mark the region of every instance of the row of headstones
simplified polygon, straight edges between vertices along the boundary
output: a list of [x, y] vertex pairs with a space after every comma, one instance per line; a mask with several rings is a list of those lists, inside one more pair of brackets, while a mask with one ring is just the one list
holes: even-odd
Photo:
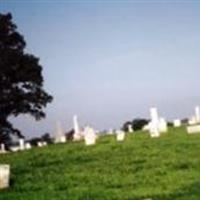
[[[79, 126], [78, 121], [78, 119], [76, 115], [73, 118], [73, 124], [74, 128], [73, 141], [77, 141], [84, 140], [85, 143], [88, 147], [88, 145], [92, 145], [96, 144], [96, 141], [98, 137], [98, 131], [97, 131], [90, 126], [85, 126], [82, 130]], [[60, 123], [57, 123], [57, 128], [55, 140], [55, 143], [63, 143], [67, 142], [66, 136], [64, 134]], [[116, 137], [117, 141], [123, 141], [125, 137], [125, 133], [126, 132], [119, 130], [112, 134], [116, 134]], [[131, 131], [133, 131], [132, 128]]]
[[[15, 152], [19, 151], [28, 150], [32, 148], [31, 144], [28, 142], [26, 142], [24, 138], [20, 138], [17, 146], [10, 146], [10, 151]], [[5, 145], [6, 144], [2, 143], [0, 145], [0, 153], [7, 153], [6, 148], [5, 150]], [[43, 141], [39, 141], [38, 143], [37, 141], [37, 146], [40, 147], [47, 146], [47, 142]]]
[[[153, 107], [151, 108], [150, 109], [150, 115], [151, 119], [149, 123], [145, 126], [143, 130], [148, 130], [150, 134], [151, 137], [159, 137], [162, 133], [166, 133], [168, 129], [167, 123], [165, 119], [161, 117], [158, 116], [158, 113], [157, 108]], [[78, 141], [84, 139], [86, 145], [96, 144], [95, 143], [97, 136], [96, 131], [91, 127], [90, 126], [86, 126], [82, 131], [80, 128], [78, 122], [78, 121], [76, 114], [73, 118], [74, 132], [73, 139], [74, 141]], [[200, 121], [200, 115], [199, 108], [197, 105], [195, 108], [195, 116], [189, 122], [189, 124], [192, 124], [192, 127], [188, 126], [187, 128], [187, 132], [190, 133], [196, 132], [200, 132], [200, 127], [197, 125]], [[66, 142], [66, 138], [63, 132], [60, 124], [58, 124], [57, 127], [57, 136], [55, 139], [55, 143], [62, 142]], [[117, 140], [117, 141], [121, 141], [123, 140], [125, 136], [125, 132], [119, 130], [115, 132]], [[176, 118], [173, 122], [174, 127], [180, 127], [181, 125], [181, 120]], [[128, 128], [128, 132], [134, 132], [131, 125], [129, 125]], [[110, 133], [114, 134], [111, 130]]]
[[[146, 129], [148, 129], [150, 133], [151, 137], [159, 137], [161, 132], [166, 132], [167, 130], [167, 124], [164, 118], [160, 118], [158, 117], [158, 113], [156, 108], [151, 108], [150, 110], [151, 120]], [[77, 116], [74, 116], [74, 127], [75, 133], [73, 138], [75, 141], [79, 140], [84, 139], [86, 145], [93, 145], [96, 143], [97, 135], [94, 129], [89, 126], [86, 126], [83, 131], [80, 131], [80, 129], [78, 123]], [[3, 188], [9, 187], [10, 167], [9, 165], [0, 165], [0, 189]], [[200, 132], [200, 125], [197, 124], [200, 123], [200, 118], [199, 109], [197, 106], [195, 109], [195, 114], [196, 114], [195, 118], [196, 122], [189, 126], [187, 128], [188, 133], [195, 133]], [[125, 138], [125, 132], [120, 130], [119, 130], [115, 132], [116, 136], [116, 140], [122, 142]], [[31, 147], [29, 143], [24, 143], [24, 139], [20, 139], [19, 144], [19, 150], [30, 149]], [[174, 120], [174, 126], [177, 127], [181, 126], [181, 121], [177, 119], [178, 120]], [[38, 146], [40, 147], [48, 145], [44, 142], [38, 142]], [[5, 147], [2, 143], [0, 148], [4, 151], [5, 151]], [[56, 142], [63, 142], [67, 141], [63, 138]], [[130, 126], [129, 128], [129, 132], [133, 132], [132, 128]], [[61, 131], [60, 127], [58, 127], [60, 130], [58, 131]]]
[[[142, 129], [144, 130], [148, 130], [150, 134], [151, 137], [159, 137], [161, 133], [163, 133], [167, 132], [167, 123], [164, 118], [159, 117], [158, 115], [157, 108], [153, 107], [154, 108], [150, 108], [150, 115], [151, 119], [148, 125], [147, 125]], [[97, 137], [98, 139], [97, 133], [92, 127], [88, 126], [87, 126], [82, 130], [80, 130], [77, 117], [76, 114], [73, 118], [74, 130], [73, 140], [75, 141], [84, 140], [86, 145], [90, 145], [95, 144]], [[200, 132], [200, 125], [197, 124], [200, 122], [200, 113], [199, 108], [197, 105], [195, 108], [195, 116], [192, 117], [189, 121], [189, 126], [187, 127], [187, 131], [189, 134], [192, 133], [196, 133]], [[11, 147], [11, 151], [15, 152], [15, 151], [31, 149], [32, 148], [30, 143], [25, 141], [22, 137], [19, 140], [19, 144], [20, 145]], [[58, 122], [57, 127], [57, 133], [55, 139], [55, 143], [65, 143], [66, 141], [66, 136], [64, 135], [60, 124]], [[123, 141], [125, 137], [125, 132], [119, 130], [115, 132], [117, 141]], [[177, 119], [176, 118], [173, 122], [174, 127], [180, 127], [181, 125], [181, 120]], [[47, 145], [47, 143], [43, 141], [39, 141], [37, 145], [38, 147], [42, 147]], [[4, 144], [0, 144], [0, 153], [4, 153], [6, 152]], [[134, 132], [131, 125], [129, 125], [128, 128], [128, 132]], [[114, 134], [114, 132], [109, 130], [110, 134]]]
[[[151, 137], [159, 137], [161, 133], [166, 132], [167, 132], [167, 123], [164, 118], [159, 118], [157, 110], [157, 108], [153, 107], [155, 108], [151, 108], [150, 111], [151, 120], [149, 123], [144, 129], [149, 130]], [[196, 106], [195, 109], [195, 115], [188, 121], [188, 125], [186, 129], [188, 134], [196, 133], [200, 133], [200, 110], [198, 106]], [[181, 125], [181, 120], [179, 119], [175, 119], [173, 122], [174, 127], [180, 127]]]

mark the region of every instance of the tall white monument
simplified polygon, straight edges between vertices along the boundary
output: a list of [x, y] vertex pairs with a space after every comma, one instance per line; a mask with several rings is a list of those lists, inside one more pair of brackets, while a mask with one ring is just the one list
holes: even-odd
[[19, 141], [19, 148], [20, 150], [24, 150], [25, 148], [25, 142], [24, 138], [20, 138]]
[[150, 133], [151, 137], [158, 137], [160, 136], [159, 129], [159, 119], [158, 115], [157, 108], [153, 107], [151, 108], [150, 109], [150, 114], [151, 118], [150, 127]]
[[82, 134], [80, 130], [78, 122], [78, 118], [77, 115], [74, 115], [73, 118], [74, 133], [73, 139], [76, 141], [78, 141], [82, 139]]
[[200, 121], [200, 111], [199, 106], [196, 106], [195, 109], [195, 113], [196, 123], [199, 123]]

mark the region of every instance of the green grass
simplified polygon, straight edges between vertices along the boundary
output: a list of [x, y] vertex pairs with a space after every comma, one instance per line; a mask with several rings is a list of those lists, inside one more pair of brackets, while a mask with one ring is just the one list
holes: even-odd
[[128, 134], [124, 142], [117, 143], [114, 136], [103, 136], [99, 138], [96, 146], [86, 146], [82, 143], [71, 143], [55, 145], [51, 145], [43, 148], [36, 148], [26, 151], [4, 155], [0, 155], [0, 163], [7, 163], [11, 165], [11, 188], [0, 191], [0, 200], [65, 200], [142, 200], [146, 199], [159, 200], [200, 200], [200, 135], [187, 135], [183, 126], [182, 128], [170, 129], [168, 134], [164, 134], [159, 138], [150, 138], [147, 133]]

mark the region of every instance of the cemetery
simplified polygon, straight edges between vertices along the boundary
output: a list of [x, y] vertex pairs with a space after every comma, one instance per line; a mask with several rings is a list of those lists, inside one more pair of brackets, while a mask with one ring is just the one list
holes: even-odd
[[199, 185], [200, 187], [200, 158], [199, 154], [200, 130], [198, 111], [193, 117], [196, 123], [185, 125], [181, 125], [179, 120], [175, 118], [173, 127], [168, 127], [164, 118], [160, 117], [157, 108], [153, 107], [150, 110], [150, 120], [144, 131], [134, 131], [130, 125], [127, 133], [122, 130], [110, 131], [106, 134], [97, 133], [91, 126], [80, 127], [76, 114], [72, 119], [74, 128], [73, 140], [68, 141], [63, 133], [62, 127], [59, 121], [56, 125], [56, 130], [55, 139], [53, 144], [48, 144], [44, 142], [38, 142], [38, 147], [33, 147], [23, 139], [19, 139], [19, 146], [16, 151], [6, 153], [5, 147], [1, 143], [0, 166], [0, 199], [6, 200], [17, 199], [38, 199], [41, 195], [43, 199], [67, 199], [71, 200], [86, 199], [146, 199], [155, 199], [164, 200], [172, 199], [183, 200], [188, 199], [192, 196], [194, 200], [198, 200], [200, 195]]
[[200, 45], [199, 34], [200, 4], [193, 1], [144, 1], [131, 0], [125, 1], [46, 1], [42, 0], [22, 1], [10, 1], [2, 0], [0, 4], [0, 200], [200, 200], [200, 109], [198, 105], [200, 97], [199, 91], [199, 57]]

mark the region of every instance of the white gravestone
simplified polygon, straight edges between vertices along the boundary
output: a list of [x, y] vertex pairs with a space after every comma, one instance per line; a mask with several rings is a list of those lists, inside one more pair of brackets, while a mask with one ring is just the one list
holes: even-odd
[[22, 138], [20, 138], [19, 141], [19, 148], [20, 150], [24, 150], [25, 148], [25, 140]]
[[74, 132], [73, 139], [74, 141], [78, 141], [82, 139], [83, 137], [79, 127], [78, 121], [78, 117], [75, 115], [74, 114], [73, 120]]
[[95, 132], [94, 129], [88, 126], [86, 126], [84, 130], [84, 137], [85, 143], [87, 146], [90, 145], [94, 145], [96, 143], [96, 139], [97, 137]]
[[66, 138], [63, 132], [63, 130], [60, 122], [57, 122], [56, 127], [56, 132], [55, 143], [65, 143], [66, 142]]
[[38, 148], [39, 147], [43, 147], [43, 142], [39, 141], [37, 143]]
[[9, 187], [10, 173], [10, 165], [2, 164], [0, 164], [0, 189], [3, 189]]
[[47, 142], [45, 141], [42, 142], [43, 146], [47, 146]]
[[200, 133], [200, 125], [191, 125], [193, 126], [188, 126], [187, 129], [187, 133], [189, 134], [193, 134]]
[[129, 124], [128, 127], [128, 131], [129, 133], [134, 132], [134, 131], [131, 124]]
[[31, 145], [28, 141], [26, 144], [25, 142], [25, 149], [28, 149], [26, 150], [31, 149]]
[[124, 141], [125, 137], [125, 132], [120, 130], [117, 130], [116, 133], [116, 137], [117, 141]]
[[180, 127], [181, 125], [181, 120], [179, 119], [175, 119], [173, 122], [174, 127]]
[[167, 132], [167, 123], [165, 119], [164, 118], [160, 118], [159, 121], [159, 132], [163, 133]]
[[150, 110], [151, 122], [149, 123], [150, 133], [151, 137], [158, 137], [160, 136], [159, 129], [159, 119], [158, 115], [157, 108], [153, 107], [154, 108], [150, 108]]

